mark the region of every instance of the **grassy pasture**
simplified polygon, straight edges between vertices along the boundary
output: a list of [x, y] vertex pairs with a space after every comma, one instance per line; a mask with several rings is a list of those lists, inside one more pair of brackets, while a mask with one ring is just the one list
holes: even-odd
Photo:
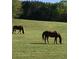
[[[13, 22], [12, 26], [13, 25], [23, 25], [25, 32], [25, 34], [18, 34], [14, 33], [12, 36], [12, 58], [15, 59], [67, 59], [67, 23], [58, 22], [54, 22], [40, 21], [29, 20], [17, 19], [13, 19], [12, 23]], [[44, 42], [42, 39], [42, 32], [44, 31], [47, 30], [54, 31], [55, 30], [59, 32], [60, 33], [61, 33], [63, 40], [63, 44], [59, 45], [61, 44], [54, 44], [54, 40], [53, 39], [55, 38], [49, 38], [49, 44], [43, 44]]]

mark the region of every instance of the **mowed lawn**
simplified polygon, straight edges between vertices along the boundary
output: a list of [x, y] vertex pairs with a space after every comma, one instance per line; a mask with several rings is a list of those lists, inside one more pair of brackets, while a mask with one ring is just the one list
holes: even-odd
[[[54, 22], [40, 21], [29, 20], [17, 19], [13, 19], [13, 25], [22, 25], [24, 27], [25, 33], [26, 34], [20, 34], [14, 33], [12, 36], [12, 59], [67, 59], [67, 23], [59, 22]], [[61, 34], [63, 42], [63, 44], [54, 44], [54, 38], [49, 38], [49, 44], [43, 44], [44, 42], [42, 39], [42, 32], [46, 30], [48, 30], [52, 31], [56, 30], [57, 31]]]

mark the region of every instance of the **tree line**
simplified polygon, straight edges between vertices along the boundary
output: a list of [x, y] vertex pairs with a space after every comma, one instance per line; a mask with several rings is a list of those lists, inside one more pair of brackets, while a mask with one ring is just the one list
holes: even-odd
[[[28, 19], [37, 20], [50, 21], [58, 21], [63, 22], [67, 22], [67, 5], [63, 3], [66, 3], [66, 1], [62, 1], [57, 3], [49, 3], [37, 1], [21, 1], [20, 2], [20, 3], [16, 5], [18, 5], [17, 8], [14, 8], [18, 11], [12, 13], [14, 14], [13, 17], [16, 18]], [[19, 9], [18, 7], [19, 6]]]

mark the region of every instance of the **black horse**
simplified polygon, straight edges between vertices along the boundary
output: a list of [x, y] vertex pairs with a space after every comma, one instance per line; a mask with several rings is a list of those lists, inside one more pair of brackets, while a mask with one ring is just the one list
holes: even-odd
[[20, 34], [22, 32], [24, 35], [24, 31], [23, 26], [19, 25], [20, 26], [15, 25], [14, 27], [13, 25], [12, 33], [16, 32], [16, 30], [19, 30]]
[[51, 37], [55, 37], [54, 41], [54, 45], [56, 43], [57, 45], [57, 38], [59, 38], [59, 43], [62, 44], [62, 39], [60, 33], [55, 32], [57, 31], [50, 32], [52, 31], [45, 31], [42, 33], [42, 37], [46, 44], [46, 40], [49, 44], [48, 38]]

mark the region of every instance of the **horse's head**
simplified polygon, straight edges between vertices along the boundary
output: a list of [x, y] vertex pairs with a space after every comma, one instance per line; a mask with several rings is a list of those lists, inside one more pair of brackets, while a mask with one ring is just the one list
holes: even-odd
[[62, 43], [62, 38], [60, 34], [58, 33], [59, 41], [61, 45]]

